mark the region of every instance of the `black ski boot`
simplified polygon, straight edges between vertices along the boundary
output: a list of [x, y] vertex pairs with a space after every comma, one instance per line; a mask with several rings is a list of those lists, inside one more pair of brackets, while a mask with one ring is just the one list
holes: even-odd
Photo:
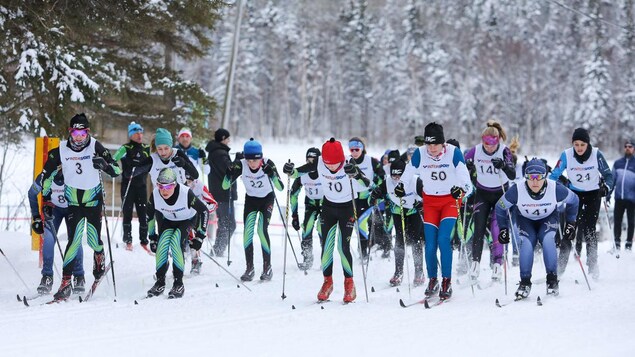
[[57, 300], [64, 300], [68, 299], [71, 295], [72, 291], [71, 284], [71, 277], [70, 275], [68, 276], [64, 276], [62, 280], [61, 284], [58, 290], [54, 295], [54, 299]]
[[95, 252], [94, 255], [94, 264], [93, 273], [95, 280], [99, 280], [104, 273], [105, 271], [105, 254], [102, 250], [102, 252]]
[[243, 281], [252, 281], [255, 275], [255, 271], [253, 265], [248, 265], [245, 272], [241, 277], [240, 279]]
[[53, 283], [53, 276], [43, 275], [41, 279], [40, 285], [37, 288], [37, 292], [40, 294], [47, 294], [51, 292]]
[[157, 280], [155, 283], [147, 293], [147, 297], [153, 297], [161, 295], [164, 292], [165, 288], [165, 277], [159, 277], [161, 278], [157, 278]]
[[133, 248], [132, 243], [131, 224], [124, 224], [123, 227], [123, 232], [124, 230], [123, 237], [123, 241], [125, 245], [125, 249], [131, 251], [132, 251]]
[[179, 298], [183, 297], [184, 293], [184, 286], [182, 280], [182, 278], [175, 278], [173, 285], [168, 295], [168, 298], [171, 299]]
[[260, 280], [263, 281], [270, 281], [272, 278], [273, 273], [272, 271], [272, 267], [270, 263], [265, 263], [263, 266], [263, 271], [260, 277]]
[[442, 300], [446, 300], [450, 298], [451, 298], [452, 294], [451, 282], [451, 278], [444, 277], [442, 280], [441, 289], [439, 293], [439, 298]]
[[559, 296], [559, 282], [556, 274], [554, 273], [548, 273], [546, 278], [547, 284], [547, 295]]
[[431, 277], [429, 281], [428, 287], [426, 289], [424, 293], [426, 297], [429, 297], [435, 295], [439, 290], [439, 286], [438, 279], [435, 277]]
[[74, 276], [73, 283], [73, 293], [76, 294], [81, 294], [85, 292], [85, 279], [83, 275], [81, 276]]
[[519, 284], [519, 286], [515, 294], [517, 300], [523, 299], [528, 297], [530, 293], [532, 284], [530, 280], [530, 278], [522, 278]]

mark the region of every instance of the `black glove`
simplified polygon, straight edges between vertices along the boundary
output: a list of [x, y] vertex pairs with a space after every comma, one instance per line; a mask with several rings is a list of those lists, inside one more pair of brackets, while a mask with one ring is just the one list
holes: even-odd
[[399, 182], [396, 186], [394, 190], [395, 197], [396, 196], [400, 198], [404, 197], [406, 194], [404, 186], [402, 182]]
[[457, 186], [453, 186], [450, 191], [451, 194], [453, 198], [457, 199], [461, 197], [461, 195], [464, 191], [459, 187]]
[[505, 165], [505, 163], [503, 159], [499, 158], [492, 158], [491, 161], [493, 165], [496, 169], [502, 169]]
[[31, 225], [32, 230], [37, 234], [41, 234], [40, 235], [44, 233], [44, 229], [43, 222], [40, 216], [34, 216], [33, 219], [33, 221]]
[[476, 167], [473, 161], [474, 160], [467, 160], [466, 162], [466, 166], [469, 172], [471, 173], [476, 171]]
[[562, 175], [560, 177], [559, 175], [558, 181], [564, 185], [566, 187], [568, 187], [570, 182], [568, 178]]
[[563, 232], [564, 238], [571, 241], [575, 239], [575, 233], [576, 231], [575, 222], [567, 222], [566, 224]]
[[413, 205], [413, 208], [417, 210], [417, 211], [421, 211], [423, 207], [423, 202], [421, 201], [416, 201], [416, 199]]
[[177, 155], [170, 160], [176, 165], [176, 166], [181, 168], [185, 167], [186, 164], [185, 159]]
[[372, 201], [376, 201], [383, 198], [384, 196], [384, 194], [379, 186], [378, 186], [371, 190], [371, 199]]
[[98, 170], [105, 171], [109, 166], [105, 159], [103, 157], [99, 156], [92, 158], [93, 166], [94, 168]]
[[158, 240], [158, 236], [155, 234], [151, 235], [149, 235], [149, 239], [150, 243], [149, 242], [151, 252], [156, 253], [157, 249]]
[[344, 165], [344, 170], [347, 175], [351, 178], [357, 178], [358, 174], [359, 176], [359, 171], [355, 165], [351, 163], [348, 163]]
[[297, 214], [293, 214], [292, 217], [292, 227], [297, 231], [301, 230], [300, 229], [300, 227], [299, 218]]
[[262, 167], [263, 172], [268, 176], [271, 177], [273, 177], [274, 173], [274, 169], [272, 165], [267, 164]]
[[203, 240], [205, 238], [205, 234], [202, 232], [198, 232], [195, 234], [195, 238], [191, 239], [189, 243], [190, 248], [196, 250], [196, 251], [200, 250], [202, 246]]
[[502, 230], [501, 228], [498, 237], [498, 239], [499, 243], [503, 244], [507, 244], [510, 242], [509, 231], [507, 228], [503, 228]]
[[610, 193], [610, 191], [607, 185], [603, 183], [600, 185], [599, 192], [601, 197], [607, 197]]
[[242, 152], [237, 152], [235, 155], [235, 159], [233, 160], [237, 161], [241, 161], [239, 160], [244, 159], [244, 153]]
[[288, 175], [292, 175], [294, 170], [294, 164], [290, 162], [288, 162], [284, 164], [283, 169], [283, 173], [287, 174]]

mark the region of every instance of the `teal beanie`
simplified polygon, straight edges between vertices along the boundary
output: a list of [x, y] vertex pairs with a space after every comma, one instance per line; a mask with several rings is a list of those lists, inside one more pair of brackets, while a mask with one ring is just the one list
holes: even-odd
[[172, 147], [173, 143], [172, 136], [169, 131], [163, 128], [158, 128], [156, 132], [155, 140], [155, 144], [156, 146], [163, 145], [167, 145], [171, 147]]

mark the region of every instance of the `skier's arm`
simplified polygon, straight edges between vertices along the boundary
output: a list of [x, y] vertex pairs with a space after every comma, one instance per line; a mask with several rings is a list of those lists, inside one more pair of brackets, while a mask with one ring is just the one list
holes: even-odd
[[509, 229], [508, 211], [514, 207], [517, 203], [518, 197], [518, 191], [517, 189], [518, 185], [512, 185], [509, 189], [497, 202], [495, 208], [496, 217], [498, 225], [500, 229]]
[[38, 195], [42, 190], [40, 183], [42, 174], [40, 173], [34, 181], [28, 192], [28, 198], [32, 217], [40, 217], [40, 210], [39, 206]]
[[614, 186], [614, 176], [608, 164], [601, 151], [598, 150], [597, 154], [598, 168], [601, 174], [605, 184], [606, 184], [610, 191], [612, 191]]
[[457, 186], [461, 188], [464, 192], [467, 197], [472, 193], [473, 187], [470, 177], [470, 175], [466, 165], [465, 160], [462, 153], [459, 149], [455, 147], [453, 155], [453, 163], [455, 167], [455, 171], [457, 175]]
[[516, 170], [514, 161], [512, 153], [510, 149], [506, 147], [503, 152], [503, 159], [505, 164], [503, 168], [502, 169], [503, 171], [506, 175], [509, 180], [514, 180], [516, 177]]
[[297, 178], [303, 175], [313, 172], [317, 171], [317, 164], [318, 160], [313, 160], [315, 161], [311, 163], [307, 163], [298, 167], [294, 168], [293, 174], [289, 176], [291, 176], [291, 178]]
[[557, 162], [556, 166], [552, 171], [549, 177], [549, 179], [556, 181], [564, 172], [566, 170], [567, 164], [566, 152], [562, 152], [558, 162]]
[[276, 189], [279, 191], [283, 191], [284, 189], [284, 185], [280, 179], [280, 178], [275, 165], [270, 159], [267, 159], [267, 161], [265, 164], [266, 167], [268, 167], [268, 170], [272, 170], [273, 172], [272, 176], [270, 176], [271, 181]]
[[380, 185], [384, 180], [385, 174], [386, 174], [381, 164], [377, 159], [373, 158], [371, 158], [371, 164], [373, 168], [374, 175], [373, 184], [376, 185]]
[[104, 171], [109, 175], [114, 178], [120, 175], [122, 171], [115, 160], [113, 158], [108, 150], [97, 140], [95, 143], [95, 151], [97, 155], [101, 157], [107, 162], [108, 166]]
[[291, 187], [290, 197], [290, 201], [292, 214], [298, 215], [298, 200], [300, 191], [302, 187], [301, 179], [300, 178], [296, 178], [293, 183]]
[[49, 189], [55, 173], [58, 169], [61, 163], [59, 148], [55, 148], [49, 151], [47, 160], [43, 168], [42, 174], [43, 175], [39, 176], [40, 180], [39, 184], [43, 191]]
[[235, 160], [227, 169], [222, 184], [222, 189], [227, 190], [231, 189], [231, 184], [235, 181], [241, 176], [242, 172], [242, 162], [239, 160]]
[[185, 170], [186, 174], [190, 176], [193, 179], [198, 179], [199, 176], [198, 171], [192, 162], [187, 155], [186, 153], [181, 150], [177, 150], [176, 152], [176, 156], [178, 156], [182, 159], [183, 159], [184, 164], [182, 168]]
[[195, 226], [198, 232], [206, 235], [207, 230], [207, 226], [209, 218], [209, 212], [207, 206], [199, 199], [196, 196], [192, 190], [188, 190], [188, 207], [197, 210], [197, 217]]
[[556, 199], [559, 204], [564, 204], [566, 208], [565, 212], [566, 218], [566, 222], [576, 222], [577, 214], [578, 213], [579, 199], [577, 195], [573, 191], [569, 189], [559, 182], [558, 181], [556, 188]]
[[154, 194], [152, 193], [150, 196], [146, 206], [146, 213], [148, 225], [148, 232], [156, 232], [155, 225], [156, 225], [155, 212]]

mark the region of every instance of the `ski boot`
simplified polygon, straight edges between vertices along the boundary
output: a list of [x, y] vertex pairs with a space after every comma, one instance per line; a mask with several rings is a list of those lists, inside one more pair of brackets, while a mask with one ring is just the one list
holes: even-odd
[[344, 303], [349, 303], [355, 300], [356, 296], [356, 291], [353, 279], [352, 277], [346, 277], [344, 283], [344, 287], [345, 291], [343, 299]]
[[132, 241], [131, 226], [130, 224], [127, 224], [123, 226], [124, 233], [123, 234], [123, 241], [125, 245], [125, 249], [128, 251], [132, 251], [133, 249]]
[[241, 277], [240, 279], [243, 281], [252, 281], [255, 275], [255, 271], [253, 265], [248, 265], [245, 272]]
[[37, 292], [40, 294], [47, 294], [51, 292], [53, 283], [53, 276], [43, 275], [41, 279], [40, 285], [37, 288]]
[[476, 261], [471, 261], [468, 273], [469, 277], [469, 281], [471, 285], [474, 285], [478, 283], [478, 279], [480, 271], [480, 262]]
[[270, 263], [264, 263], [263, 266], [263, 271], [260, 277], [260, 280], [263, 281], [270, 281], [272, 278], [273, 273], [272, 271], [272, 267]]
[[199, 259], [194, 259], [196, 260], [192, 260], [192, 266], [190, 272], [191, 275], [198, 275], [200, 274], [200, 270], [202, 265], [202, 261]]
[[328, 300], [329, 297], [333, 290], [333, 283], [332, 276], [326, 276], [325, 275], [323, 284], [319, 292], [318, 293], [317, 297], [319, 301], [324, 301]]
[[439, 298], [442, 300], [446, 300], [450, 298], [451, 298], [452, 294], [451, 282], [451, 278], [444, 277], [442, 280], [441, 289], [439, 293]]
[[71, 284], [71, 277], [70, 275], [68, 276], [63, 276], [63, 278], [60, 286], [58, 290], [54, 295], [54, 299], [57, 300], [64, 300], [68, 299], [71, 295], [72, 291]]
[[184, 286], [182, 280], [182, 278], [175, 278], [173, 285], [171, 289], [168, 294], [168, 299], [172, 299], [179, 298], [183, 297], [184, 293]]
[[419, 270], [415, 271], [415, 277], [413, 281], [413, 286], [416, 287], [423, 285], [425, 282], [425, 277], [422, 270]]
[[81, 294], [85, 292], [85, 279], [83, 275], [81, 276], [74, 276], [73, 281], [73, 294]]
[[424, 293], [426, 297], [428, 297], [432, 296], [438, 292], [439, 290], [439, 286], [438, 279], [435, 277], [430, 277], [429, 283]]
[[497, 282], [501, 281], [503, 270], [501, 264], [497, 263], [494, 263], [492, 267], [492, 274], [491, 278], [493, 282]]
[[548, 273], [546, 278], [547, 284], [547, 295], [559, 296], [559, 282], [556, 274], [554, 273]]
[[390, 286], [395, 287], [401, 285], [403, 274], [402, 272], [398, 271], [396, 271], [394, 275], [390, 280], [389, 282]]
[[155, 283], [147, 293], [147, 297], [155, 297], [160, 295], [164, 293], [165, 287], [165, 277], [161, 277], [157, 279]]
[[519, 286], [516, 292], [515, 291], [516, 300], [524, 299], [528, 297], [530, 293], [532, 284], [530, 280], [530, 278], [522, 278], [519, 284]]
[[304, 259], [304, 260], [300, 265], [300, 269], [304, 271], [308, 270], [312, 267], [313, 263], [312, 243], [310, 240], [304, 241], [304, 239], [301, 243], [302, 249], [302, 253], [301, 253]]
[[103, 251], [101, 252], [95, 252], [94, 255], [94, 264], [93, 273], [95, 280], [99, 280], [104, 273], [105, 269], [105, 255]]

